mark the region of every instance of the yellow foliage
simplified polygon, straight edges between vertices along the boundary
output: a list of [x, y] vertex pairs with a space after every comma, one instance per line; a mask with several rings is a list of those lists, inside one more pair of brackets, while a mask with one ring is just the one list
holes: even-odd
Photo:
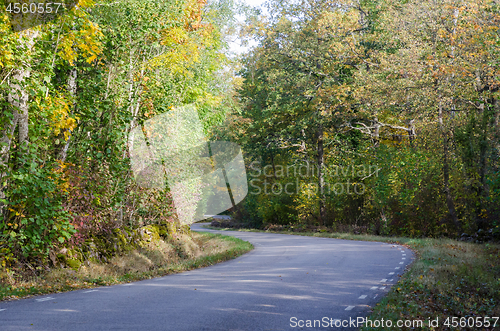
[[14, 42], [14, 35], [9, 33], [11, 28], [9, 18], [6, 14], [2, 13], [0, 16], [0, 34], [2, 37], [2, 46], [0, 49], [0, 67], [5, 67], [5, 65], [11, 64], [13, 57], [13, 53], [9, 47], [6, 48], [7, 44]]
[[162, 42], [163, 45], [172, 46], [178, 44], [183, 44], [189, 37], [186, 31], [183, 29], [179, 27], [174, 27], [170, 29], [165, 31], [164, 38]]
[[70, 132], [76, 128], [77, 124], [78, 117], [71, 118], [70, 115], [72, 106], [72, 102], [66, 99], [62, 96], [56, 96], [54, 97], [50, 96], [45, 99], [43, 103], [38, 102], [39, 108], [42, 110], [48, 110], [49, 114], [51, 114], [51, 127], [52, 131], [56, 136], [63, 132], [65, 141], [69, 138]]
[[212, 107], [215, 107], [220, 105], [223, 99], [224, 98], [220, 96], [216, 96], [210, 93], [204, 91], [202, 98], [203, 102], [208, 105]]
[[78, 2], [78, 6], [81, 8], [89, 8], [93, 6], [94, 6], [95, 2], [92, 0], [79, 0]]
[[[60, 51], [57, 53], [60, 57], [68, 61], [72, 65], [79, 55], [79, 54], [85, 58], [88, 63], [92, 63], [102, 51], [102, 44], [99, 40], [104, 36], [102, 33], [98, 25], [90, 21], [85, 13], [79, 9], [74, 14], [84, 20], [79, 30], [71, 30], [65, 31], [59, 44]], [[80, 1], [80, 6], [83, 6], [82, 2], [87, 6], [93, 5], [93, 1], [84, 1]], [[78, 49], [81, 52], [77, 52]]]
[[187, 36], [175, 31], [167, 31], [167, 38], [162, 42], [168, 45], [172, 46], [171, 50], [152, 59], [149, 62], [146, 66], [152, 68], [163, 66], [168, 66], [173, 74], [187, 74], [187, 69], [195, 63], [199, 61], [199, 47], [197, 42]]
[[294, 199], [295, 204], [295, 208], [298, 213], [300, 220], [306, 220], [309, 215], [316, 212], [319, 200], [318, 193], [318, 185], [311, 183], [300, 183], [299, 195]]
[[201, 23], [202, 17], [202, 9], [206, 2], [205, 0], [189, 0], [184, 9], [182, 21], [184, 22], [184, 26], [175, 26], [162, 31], [162, 35], [161, 44], [170, 47], [169, 51], [151, 59], [145, 65], [148, 69], [158, 67], [169, 67], [172, 74], [190, 75], [189, 68], [195, 63], [200, 61], [200, 52], [202, 48], [212, 45], [214, 41], [214, 31], [211, 25]]

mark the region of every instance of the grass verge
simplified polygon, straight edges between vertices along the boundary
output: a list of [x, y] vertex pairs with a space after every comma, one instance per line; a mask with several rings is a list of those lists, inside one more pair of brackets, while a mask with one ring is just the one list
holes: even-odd
[[[373, 309], [368, 319], [372, 321], [391, 320], [393, 326], [375, 327], [362, 327], [362, 331], [375, 330], [489, 330], [500, 330], [500, 314], [500, 244], [478, 244], [446, 239], [417, 239], [401, 237], [390, 237], [336, 233], [277, 232], [246, 229], [242, 231], [277, 233], [307, 236], [394, 243], [406, 246], [416, 254], [416, 259], [409, 269]], [[396, 326], [398, 320], [411, 322], [413, 326], [406, 328]], [[429, 320], [437, 321], [437, 326], [429, 326]], [[207, 228], [222, 230], [235, 230], [215, 228], [208, 226]], [[489, 317], [489, 326], [486, 326], [486, 317]], [[422, 321], [422, 328], [418, 323], [412, 321]]]
[[143, 250], [136, 250], [115, 258], [107, 264], [100, 264], [88, 262], [77, 271], [65, 268], [55, 269], [38, 276], [17, 280], [12, 284], [0, 284], [0, 300], [13, 300], [36, 295], [53, 293], [125, 283], [158, 277], [204, 267], [235, 258], [253, 249], [253, 245], [238, 238], [216, 234], [192, 232], [192, 241], [187, 245], [170, 245], [162, 241]]

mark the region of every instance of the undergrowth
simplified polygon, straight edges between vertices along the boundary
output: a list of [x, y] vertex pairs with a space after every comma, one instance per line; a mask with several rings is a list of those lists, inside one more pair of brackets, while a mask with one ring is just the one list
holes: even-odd
[[253, 249], [252, 244], [236, 238], [217, 234], [192, 232], [192, 242], [185, 238], [179, 241], [179, 245], [170, 245], [162, 241], [158, 241], [143, 249], [135, 250], [123, 255], [114, 257], [109, 263], [95, 263], [87, 260], [77, 271], [67, 268], [56, 268], [38, 276], [28, 277], [17, 279], [10, 283], [0, 283], [0, 300], [14, 300], [34, 295], [38, 295], [111, 285], [153, 278], [194, 269], [205, 267], [237, 257]]

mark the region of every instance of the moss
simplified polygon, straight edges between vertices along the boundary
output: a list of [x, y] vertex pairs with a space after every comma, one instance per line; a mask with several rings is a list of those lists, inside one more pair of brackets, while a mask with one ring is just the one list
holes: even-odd
[[166, 224], [163, 224], [159, 225], [154, 225], [154, 227], [156, 227], [158, 234], [163, 238], [164, 238], [168, 237], [169, 233], [169, 232], [168, 228]]
[[140, 240], [138, 241], [138, 245], [143, 248], [147, 247], [150, 243], [155, 242], [160, 240], [160, 236], [159, 234], [158, 227], [154, 225], [148, 225], [148, 226], [138, 229], [138, 233], [140, 236]]
[[76, 249], [62, 249], [56, 256], [58, 261], [63, 265], [67, 266], [75, 271], [79, 269], [81, 265], [84, 260], [84, 256], [80, 250]]
[[190, 225], [181, 225], [180, 228], [180, 232], [182, 232], [182, 233], [187, 235], [191, 235], [191, 230]]
[[83, 256], [81, 252], [79, 250], [75, 249], [68, 249], [67, 252], [67, 254], [69, 258], [81, 261], [83, 261]]
[[167, 222], [169, 223], [166, 223], [167, 231], [169, 235], [173, 236], [173, 235], [177, 234], [177, 229], [175, 223], [171, 222]]
[[[114, 236], [113, 238], [118, 240], [117, 241], [122, 245], [124, 245], [127, 243], [126, 232], [118, 228], [113, 230]], [[124, 232], [126, 233], [123, 233]]]
[[101, 262], [98, 258], [92, 257], [91, 257], [87, 259], [87, 261], [97, 264]]
[[166, 242], [174, 244], [178, 253], [182, 256], [189, 255], [190, 249], [185, 249], [178, 241], [172, 239], [180, 236], [184, 236], [188, 230], [181, 226], [177, 227], [175, 223], [169, 221], [169, 223], [149, 225], [136, 229], [132, 229], [129, 227], [118, 228], [109, 233], [94, 234], [81, 246], [81, 250], [77, 249], [66, 249], [56, 256], [60, 263], [73, 269], [81, 266], [83, 262], [103, 263], [109, 261], [114, 257], [132, 252], [137, 249], [153, 250], [153, 246], [161, 245], [162, 239]]
[[101, 236], [93, 235], [86, 243], [82, 248], [85, 250], [84, 254], [87, 260], [93, 259], [101, 261], [105, 260], [113, 256], [120, 248], [112, 241], [107, 240], [106, 236]]
[[113, 230], [113, 235], [111, 239], [113, 243], [113, 249], [115, 253], [129, 252], [135, 248], [133, 244], [133, 233], [130, 231], [125, 230], [127, 229], [117, 229]]
[[82, 263], [82, 262], [76, 259], [71, 259], [71, 258], [66, 260], [66, 264], [72, 269], [76, 271], [79, 269]]

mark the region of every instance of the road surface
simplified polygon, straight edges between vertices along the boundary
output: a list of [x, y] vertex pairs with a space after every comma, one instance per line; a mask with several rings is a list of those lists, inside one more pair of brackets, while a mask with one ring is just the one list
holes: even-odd
[[[256, 246], [254, 250], [236, 259], [205, 268], [159, 278], [127, 284], [41, 296], [10, 302], [0, 302], [0, 330], [83, 330], [171, 330], [175, 331], [224, 330], [357, 330], [352, 321], [367, 316], [371, 307], [397, 282], [399, 276], [413, 259], [413, 253], [404, 247], [385, 243], [354, 241], [261, 233], [224, 231], [223, 233], [249, 241]], [[194, 224], [192, 230], [201, 230], [199, 224]]]

